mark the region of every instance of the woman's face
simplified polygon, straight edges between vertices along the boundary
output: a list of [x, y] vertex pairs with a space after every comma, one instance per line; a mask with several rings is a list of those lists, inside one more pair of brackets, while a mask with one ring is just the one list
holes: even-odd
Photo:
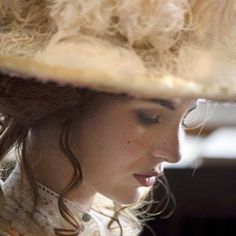
[[83, 188], [98, 192], [116, 202], [124, 204], [129, 204], [137, 202], [141, 195], [141, 187], [152, 185], [155, 179], [155, 175], [159, 175], [162, 171], [163, 162], [176, 162], [180, 160], [180, 133], [182, 120], [188, 110], [193, 107], [195, 101], [191, 100], [144, 100], [131, 98], [122, 96], [106, 95], [101, 95], [91, 106], [89, 110], [78, 120], [72, 132], [72, 145], [76, 152], [81, 164], [83, 172]]

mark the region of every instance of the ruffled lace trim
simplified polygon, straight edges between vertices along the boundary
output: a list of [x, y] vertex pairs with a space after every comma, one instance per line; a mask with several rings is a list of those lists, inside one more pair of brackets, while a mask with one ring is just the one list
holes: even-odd
[[[70, 229], [71, 227], [61, 216], [58, 207], [58, 194], [40, 183], [36, 183], [38, 191], [38, 200], [34, 209], [32, 190], [31, 189], [28, 182], [20, 173], [19, 168], [16, 168], [6, 182], [2, 186], [5, 198], [3, 206], [0, 212], [0, 223], [1, 229], [9, 233], [16, 231], [22, 236], [35, 235], [39, 236], [44, 235], [50, 236], [55, 235], [54, 228], [63, 228]], [[104, 226], [100, 223], [98, 218], [91, 213], [90, 212], [91, 219], [87, 222], [82, 223], [84, 231], [79, 235], [84, 236], [88, 235], [97, 236], [104, 236], [105, 234]], [[70, 211], [80, 219], [86, 212], [76, 203], [65, 199], [65, 202]]]
[[[6, 233], [6, 235], [23, 236], [55, 236], [54, 229], [56, 228], [71, 229], [71, 226], [64, 220], [59, 211], [58, 206], [58, 199], [59, 195], [52, 190], [40, 183], [36, 183], [38, 195], [36, 204], [34, 209], [34, 199], [29, 182], [26, 177], [22, 174], [19, 166], [17, 166], [5, 182], [0, 184], [4, 194], [4, 203], [0, 210], [0, 229]], [[104, 216], [98, 212], [92, 209], [88, 213], [80, 207], [78, 203], [65, 199], [64, 198], [65, 203], [68, 208], [81, 224], [83, 231], [78, 235], [83, 236], [116, 236], [120, 235], [120, 227], [112, 227], [112, 229], [108, 230], [107, 226], [111, 218]], [[133, 236], [138, 234], [141, 229], [135, 226], [128, 219], [121, 217], [120, 220], [123, 230], [123, 235], [128, 236]], [[79, 220], [82, 219], [84, 214], [90, 214], [91, 219], [87, 222]], [[103, 212], [108, 216], [113, 215], [113, 211], [107, 210]]]
[[[36, 182], [36, 184], [38, 191], [39, 196], [39, 200], [41, 203], [41, 205], [48, 206], [48, 204], [52, 204], [53, 206], [53, 207], [57, 208], [57, 201], [59, 197], [59, 194], [58, 194], [49, 188], [38, 182]], [[64, 199], [65, 202], [68, 207], [75, 210], [79, 214], [83, 215], [84, 214], [90, 214], [87, 212], [83, 209], [75, 202], [73, 202], [67, 199]]]

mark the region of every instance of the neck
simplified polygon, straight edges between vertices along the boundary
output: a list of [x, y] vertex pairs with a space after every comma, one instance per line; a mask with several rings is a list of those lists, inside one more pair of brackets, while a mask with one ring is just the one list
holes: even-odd
[[89, 211], [91, 208], [93, 204], [96, 194], [96, 192], [87, 184], [83, 182], [80, 186], [74, 188], [65, 195], [65, 198], [71, 201], [76, 202], [80, 205], [80, 207], [86, 211]]
[[[59, 194], [63, 192], [64, 190], [69, 184], [73, 177], [74, 171], [72, 164], [68, 160], [63, 154], [57, 144], [59, 142], [46, 141], [39, 138], [31, 134], [30, 134], [28, 139], [26, 151], [26, 159], [30, 164], [34, 180], [42, 184]], [[96, 191], [91, 187], [84, 180], [80, 185], [76, 185], [65, 194], [65, 198], [71, 201], [77, 202], [84, 210], [89, 211], [95, 199]]]

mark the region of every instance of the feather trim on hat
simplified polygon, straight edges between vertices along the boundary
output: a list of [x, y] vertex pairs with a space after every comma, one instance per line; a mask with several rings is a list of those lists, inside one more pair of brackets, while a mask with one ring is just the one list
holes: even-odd
[[26, 56], [28, 57], [33, 55], [37, 50], [41, 49], [45, 46], [52, 35], [56, 28], [54, 23], [49, 15], [49, 9], [48, 7], [49, 1], [45, 0], [28, 0], [1, 0], [0, 3], [0, 55], [13, 55]]
[[117, 37], [118, 35], [127, 45], [134, 46], [146, 46], [151, 45], [157, 50], [163, 50], [168, 49], [176, 42], [178, 35], [185, 27], [185, 13], [189, 11], [188, 1], [184, 0], [161, 0], [157, 1], [149, 0], [134, 0], [130, 1], [126, 0], [101, 0], [97, 1], [79, 0], [59, 0], [54, 3], [51, 8], [52, 10], [50, 14], [54, 20], [59, 30], [70, 30], [104, 38], [109, 38], [113, 36]]
[[166, 95], [194, 96], [205, 95], [211, 97], [236, 97], [236, 48], [235, 44], [236, 32], [236, 4], [234, 0], [106, 0], [93, 1], [89, 0], [17, 0], [1, 0], [0, 5], [0, 69], [46, 79], [51, 78], [58, 82], [68, 82], [76, 85], [115, 91], [127, 92], [138, 95], [154, 96], [158, 93]]

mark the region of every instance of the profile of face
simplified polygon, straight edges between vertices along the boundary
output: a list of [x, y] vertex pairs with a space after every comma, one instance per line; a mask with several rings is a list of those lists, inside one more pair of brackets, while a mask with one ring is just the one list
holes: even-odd
[[161, 174], [163, 167], [163, 162], [169, 162], [174, 163], [180, 160], [180, 135], [182, 127], [182, 121], [188, 110], [195, 105], [196, 101], [175, 99], [171, 100], [161, 100], [163, 99], [149, 100], [137, 99], [123, 96], [105, 95], [101, 95], [96, 99], [88, 110], [77, 121], [72, 131], [72, 146], [76, 153], [80, 161], [83, 172], [83, 181], [81, 187], [84, 191], [98, 192], [116, 202], [123, 204], [131, 204], [138, 201], [142, 193], [142, 187], [152, 185], [155, 179], [155, 175]]

